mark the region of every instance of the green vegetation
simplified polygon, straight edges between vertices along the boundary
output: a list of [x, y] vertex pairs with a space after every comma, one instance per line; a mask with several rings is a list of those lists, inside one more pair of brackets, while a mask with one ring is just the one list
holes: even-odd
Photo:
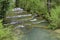
[[[12, 26], [4, 27], [2, 23], [2, 20], [0, 18], [0, 40], [17, 40], [19, 38], [16, 37], [17, 35], [13, 30], [14, 28]], [[22, 36], [23, 35], [18, 35], [21, 36], [20, 38], [20, 40]]]
[[51, 26], [49, 27], [53, 29], [60, 28], [60, 15], [59, 17], [60, 13], [60, 6], [56, 7], [54, 10], [52, 7], [51, 12], [51, 17], [48, 18], [51, 20], [50, 24]]
[[14, 4], [13, 0], [1, 0], [0, 3], [0, 18], [5, 17], [5, 15], [7, 12], [7, 11], [11, 10], [14, 6]]
[[0, 20], [0, 40], [13, 40], [13, 37], [11, 32], [11, 28], [10, 27], [8, 28], [4, 28], [4, 26], [2, 24], [2, 20]]
[[[21, 39], [24, 35], [23, 36], [24, 33], [19, 29], [14, 30], [14, 27], [10, 26], [8, 27], [4, 27], [2, 23], [2, 20], [0, 18], [0, 40], [18, 40], [18, 38], [17, 36], [21, 37], [19, 39], [21, 40]], [[18, 30], [20, 34], [16, 34], [16, 33]]]
[[[17, 7], [18, 7], [22, 8], [28, 12], [33, 14], [37, 13], [38, 14], [42, 17], [44, 17], [40, 15], [43, 14], [45, 18], [44, 19], [46, 18], [49, 22], [50, 20], [50, 25], [48, 26], [52, 25], [55, 27], [53, 27], [51, 26], [52, 29], [60, 27], [59, 26], [59, 21], [60, 23], [59, 18], [59, 12], [60, 4], [59, 6], [60, 2], [59, 0], [58, 1], [56, 0], [52, 0], [51, 3], [51, 8], [50, 13], [51, 11], [50, 15], [51, 15], [50, 17], [48, 12], [47, 5], [47, 0], [16, 0], [16, 2], [12, 0], [4, 0], [6, 1], [2, 0], [0, 2], [1, 7], [0, 5], [0, 16], [1, 14], [4, 18], [5, 16], [4, 17], [5, 13], [8, 13], [6, 12], [10, 10], [16, 6]], [[17, 5], [15, 5], [15, 4], [16, 4]]]
[[[28, 12], [35, 14], [36, 13], [39, 14], [41, 16], [42, 13], [44, 16], [49, 21], [50, 25], [49, 25], [49, 28], [51, 28], [51, 29], [56, 29], [56, 28], [59, 28], [59, 23], [60, 21], [59, 20], [60, 20], [59, 16], [60, 12], [59, 12], [60, 9], [59, 8], [60, 8], [60, 5], [59, 4], [60, 4], [60, 0], [51, 0], [51, 10], [50, 10], [50, 15], [49, 14], [48, 11], [47, 11], [48, 9], [47, 9], [47, 0], [19, 0], [20, 2], [19, 2], [19, 7], [23, 8], [24, 10], [27, 10]], [[51, 16], [50, 16], [51, 15]]]
[[51, 11], [50, 15], [51, 15], [50, 17], [47, 13], [48, 18], [50, 21], [50, 23], [49, 28], [54, 29], [60, 28], [60, 24], [59, 26], [60, 20], [60, 15], [59, 17], [60, 13], [60, 10], [59, 12], [60, 8], [60, 7], [59, 3], [60, 5], [60, 0], [54, 0], [50, 3], [52, 3], [51, 6], [52, 4], [51, 8], [50, 13]]
[[[0, 0], [0, 40], [14, 40], [12, 35], [13, 35], [12, 31], [10, 30], [12, 30], [11, 26], [10, 26], [6, 28], [4, 27], [2, 21], [3, 21], [5, 16], [7, 12], [8, 13], [8, 11], [11, 11], [13, 8], [18, 7], [22, 8], [26, 11], [28, 12], [26, 13], [37, 14], [38, 14], [40, 18], [41, 15], [41, 18], [39, 19], [43, 19], [48, 20], [49, 23], [48, 28], [51, 29], [55, 29], [60, 28], [60, 0], [52, 0], [51, 3], [51, 9], [48, 11], [50, 11], [50, 15], [48, 12], [47, 5], [47, 0], [16, 0], [16, 2], [13, 0]], [[10, 12], [10, 13], [11, 13], [12, 12]], [[9, 15], [10, 14], [8, 14], [8, 15]], [[13, 13], [13, 15], [14, 15], [14, 14]], [[3, 17], [3, 20], [2, 19]]]
[[19, 7], [23, 8], [23, 9], [28, 11], [28, 12], [41, 14], [44, 13], [46, 13], [46, 2], [48, 1], [44, 0], [20, 0]]

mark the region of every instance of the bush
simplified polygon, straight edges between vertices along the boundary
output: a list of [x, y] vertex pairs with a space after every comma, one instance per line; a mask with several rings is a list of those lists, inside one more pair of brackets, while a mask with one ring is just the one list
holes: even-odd
[[[21, 38], [24, 37], [24, 32], [18, 28], [19, 29], [16, 29], [11, 25], [5, 28], [2, 24], [2, 20], [0, 20], [0, 40], [16, 40], [21, 39], [19, 40], [23, 39]], [[18, 34], [19, 33], [21, 34]], [[19, 37], [20, 37], [20, 38], [19, 39]]]
[[4, 28], [4, 26], [2, 24], [2, 20], [0, 20], [0, 40], [13, 40], [12, 31], [11, 33], [11, 28], [7, 27], [9, 28]]
[[51, 16], [47, 17], [50, 19], [48, 20], [51, 20], [50, 24], [50, 28], [54, 29], [59, 28], [60, 28], [60, 23], [59, 25], [60, 21], [60, 6], [57, 6], [56, 9], [53, 9], [52, 7], [51, 12]]
[[0, 3], [0, 15], [1, 17], [5, 17], [6, 12], [10, 10], [14, 7], [14, 2], [11, 0], [1, 0]]
[[46, 2], [48, 1], [44, 0], [20, 0], [20, 3], [19, 4], [22, 9], [23, 7], [23, 9], [28, 11], [28, 12], [41, 14], [44, 13], [46, 13]]

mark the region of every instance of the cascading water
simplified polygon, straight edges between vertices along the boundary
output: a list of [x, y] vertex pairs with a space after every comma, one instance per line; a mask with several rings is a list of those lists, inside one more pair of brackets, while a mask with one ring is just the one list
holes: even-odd
[[[46, 30], [48, 29], [43, 29], [43, 28], [48, 26], [48, 22], [45, 20], [38, 20], [41, 18], [37, 19], [39, 18], [32, 18], [35, 17], [31, 15], [33, 14], [29, 14], [25, 11], [22, 10], [24, 9], [19, 8], [15, 8], [15, 12], [13, 9], [13, 11], [6, 14], [5, 20], [7, 23], [3, 25], [13, 25], [15, 27], [14, 30], [15, 34], [18, 34], [15, 36], [19, 39], [16, 40], [57, 40], [56, 38], [51, 37], [51, 31]], [[23, 37], [20, 39], [21, 35], [20, 36], [21, 32], [20, 31], [24, 32], [23, 33]], [[18, 10], [18, 11], [17, 12], [17, 10]]]

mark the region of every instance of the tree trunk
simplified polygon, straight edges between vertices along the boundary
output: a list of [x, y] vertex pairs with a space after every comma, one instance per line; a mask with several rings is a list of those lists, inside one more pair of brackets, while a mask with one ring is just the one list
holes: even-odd
[[50, 12], [51, 14], [51, 0], [47, 0], [47, 7], [49, 15], [50, 16], [51, 16]]
[[14, 7], [19, 7], [19, 0], [16, 0], [15, 3], [16, 6]]

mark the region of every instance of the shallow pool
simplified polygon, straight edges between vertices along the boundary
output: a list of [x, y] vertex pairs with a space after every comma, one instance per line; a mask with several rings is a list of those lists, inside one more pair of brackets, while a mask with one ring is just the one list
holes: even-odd
[[52, 32], [45, 29], [38, 28], [34, 28], [29, 32], [25, 34], [25, 36], [21, 39], [24, 40], [58, 40], [56, 38], [52, 37], [51, 33]]

